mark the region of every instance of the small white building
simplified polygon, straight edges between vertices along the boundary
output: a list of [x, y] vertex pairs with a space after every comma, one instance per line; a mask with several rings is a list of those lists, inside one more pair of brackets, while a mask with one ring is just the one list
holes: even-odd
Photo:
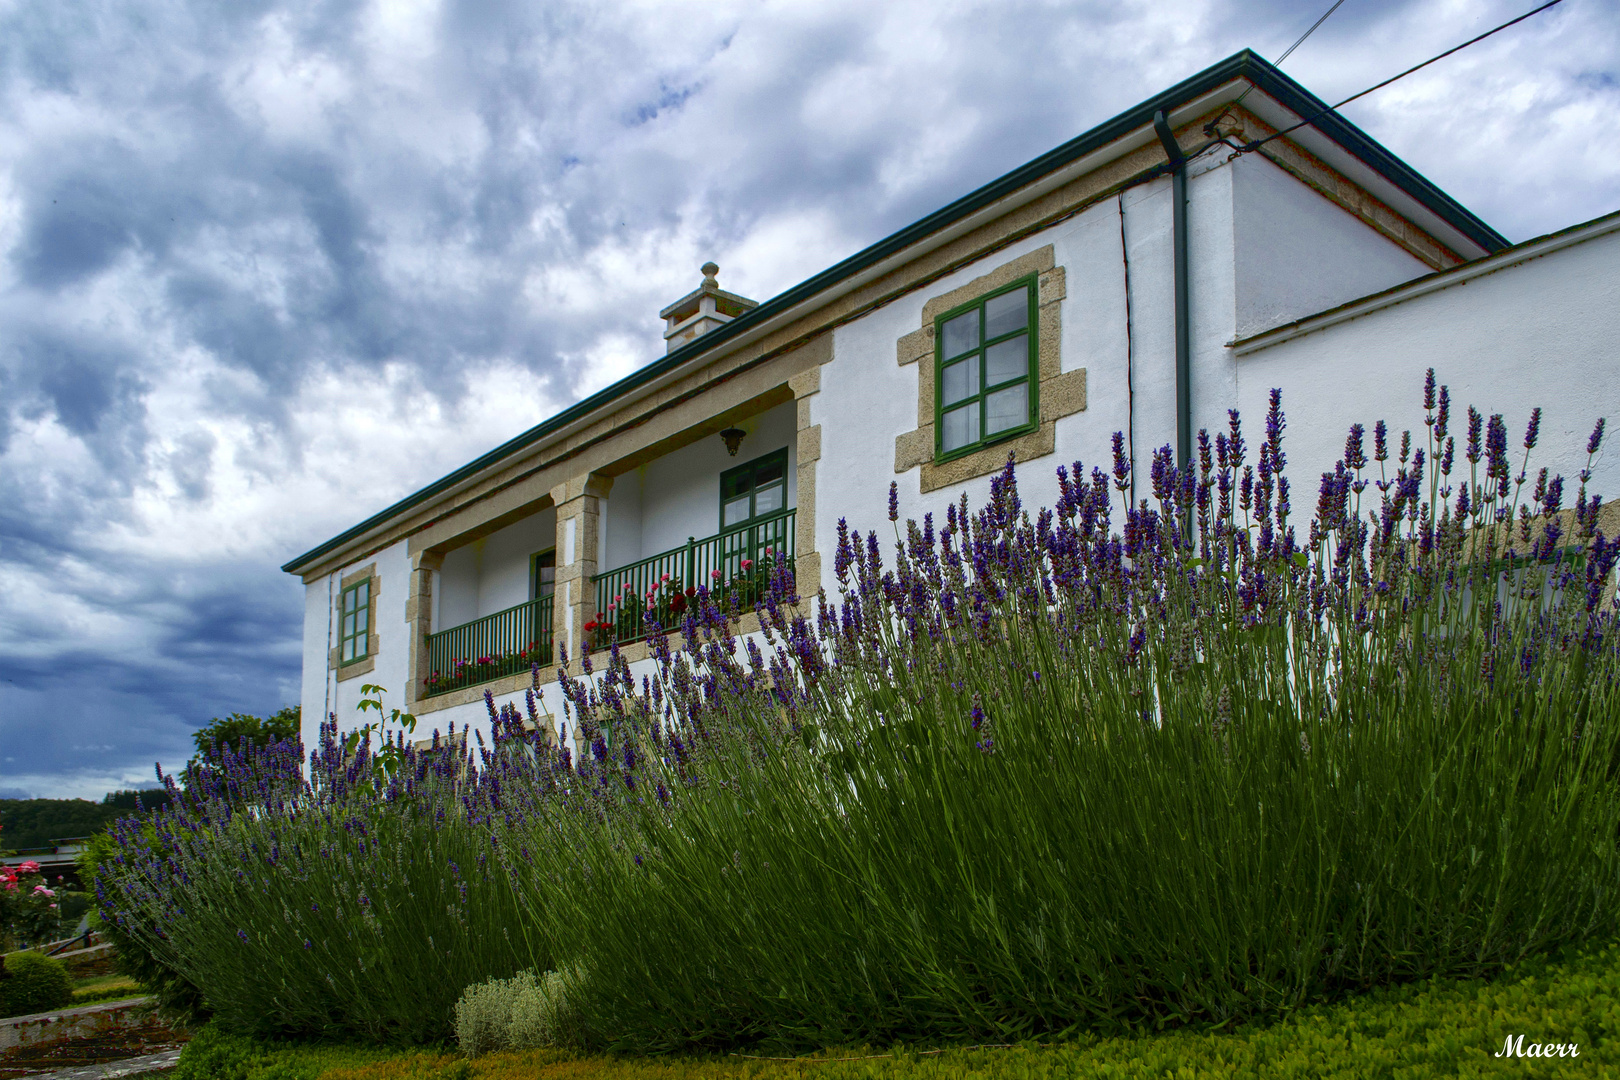
[[[1541, 462], [1571, 476], [1595, 418], [1615, 412], [1620, 348], [1620, 213], [1515, 246], [1272, 66], [1243, 51], [761, 304], [720, 290], [712, 263], [697, 290], [664, 309], [668, 354], [283, 566], [306, 582], [302, 705], [308, 743], [328, 712], [352, 726], [361, 683], [386, 685], [427, 730], [484, 721], [483, 692], [519, 705], [533, 662], [553, 681], [559, 644], [576, 664], [583, 635], [616, 636], [633, 664], [646, 664], [636, 598], [621, 612], [622, 593], [735, 578], [746, 559], [792, 558], [801, 594], [831, 582], [822, 565], [841, 515], [866, 529], [883, 525], [888, 483], [898, 481], [902, 518], [937, 513], [963, 493], [978, 502], [1010, 452], [1018, 458], [1026, 505], [1052, 504], [1058, 464], [1110, 465], [1112, 433], [1125, 432], [1138, 463], [1164, 444], [1180, 450], [1197, 429], [1222, 427], [1235, 407], [1259, 436], [1271, 387], [1283, 388], [1295, 506], [1308, 515], [1318, 474], [1333, 467], [1352, 421], [1423, 432], [1420, 394], [1425, 368], [1435, 367], [1456, 401], [1522, 423], [1534, 405], [1544, 407]], [[1620, 496], [1620, 466], [1600, 462], [1594, 488]], [[1254, 144], [1312, 116], [1298, 131]]]

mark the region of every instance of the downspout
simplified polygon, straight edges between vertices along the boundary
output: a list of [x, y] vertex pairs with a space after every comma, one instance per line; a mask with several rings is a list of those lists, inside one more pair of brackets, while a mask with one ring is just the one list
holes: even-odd
[[1191, 460], [1190, 351], [1190, 319], [1188, 285], [1188, 235], [1187, 228], [1186, 159], [1174, 137], [1163, 110], [1154, 115], [1154, 127], [1168, 158], [1172, 182], [1172, 209], [1174, 264], [1174, 298], [1175, 318], [1177, 469], [1186, 470]]

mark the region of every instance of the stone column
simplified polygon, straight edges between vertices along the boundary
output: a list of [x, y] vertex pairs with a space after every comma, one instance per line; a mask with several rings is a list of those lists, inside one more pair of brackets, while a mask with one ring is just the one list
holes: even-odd
[[444, 553], [430, 550], [416, 553], [412, 558], [405, 612], [409, 638], [409, 683], [404, 693], [407, 710], [424, 696], [424, 681], [430, 672], [427, 639], [431, 631], [433, 603], [433, 574], [443, 565]]
[[553, 643], [567, 647], [571, 670], [575, 670], [580, 653], [584, 623], [596, 615], [595, 587], [592, 579], [598, 571], [601, 499], [606, 498], [614, 478], [594, 473], [572, 479], [552, 489], [552, 498], [556, 508], [556, 540], [557, 564], [554, 590]]
[[802, 597], [814, 597], [820, 588], [821, 572], [821, 555], [816, 550], [815, 485], [817, 465], [821, 455], [821, 426], [811, 424], [811, 400], [819, 392], [821, 367], [817, 365], [788, 379], [788, 384], [795, 397], [797, 414], [796, 478], [795, 575], [797, 592]]

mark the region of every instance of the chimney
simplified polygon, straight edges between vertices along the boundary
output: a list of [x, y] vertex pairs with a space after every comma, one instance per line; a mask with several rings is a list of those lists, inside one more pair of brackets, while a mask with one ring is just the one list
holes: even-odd
[[666, 321], [667, 352], [673, 352], [695, 338], [724, 324], [758, 306], [756, 301], [720, 290], [716, 278], [719, 268], [714, 262], [706, 262], [700, 269], [703, 277], [699, 288], [662, 310], [659, 316]]

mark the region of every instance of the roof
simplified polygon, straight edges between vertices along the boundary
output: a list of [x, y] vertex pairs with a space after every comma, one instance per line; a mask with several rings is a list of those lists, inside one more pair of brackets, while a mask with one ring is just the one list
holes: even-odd
[[[1386, 180], [1395, 189], [1485, 254], [1507, 248], [1508, 240], [1288, 76], [1250, 50], [1243, 50], [973, 191], [630, 374], [283, 565], [290, 574], [342, 548], [403, 513], [434, 498], [527, 447], [550, 436], [650, 382], [672, 372], [891, 257], [1152, 122], [1158, 110], [1170, 115], [1177, 107], [1243, 78], [1300, 118], [1317, 116], [1310, 128]], [[1294, 138], [1302, 142], [1313, 133], [1302, 129]]]

